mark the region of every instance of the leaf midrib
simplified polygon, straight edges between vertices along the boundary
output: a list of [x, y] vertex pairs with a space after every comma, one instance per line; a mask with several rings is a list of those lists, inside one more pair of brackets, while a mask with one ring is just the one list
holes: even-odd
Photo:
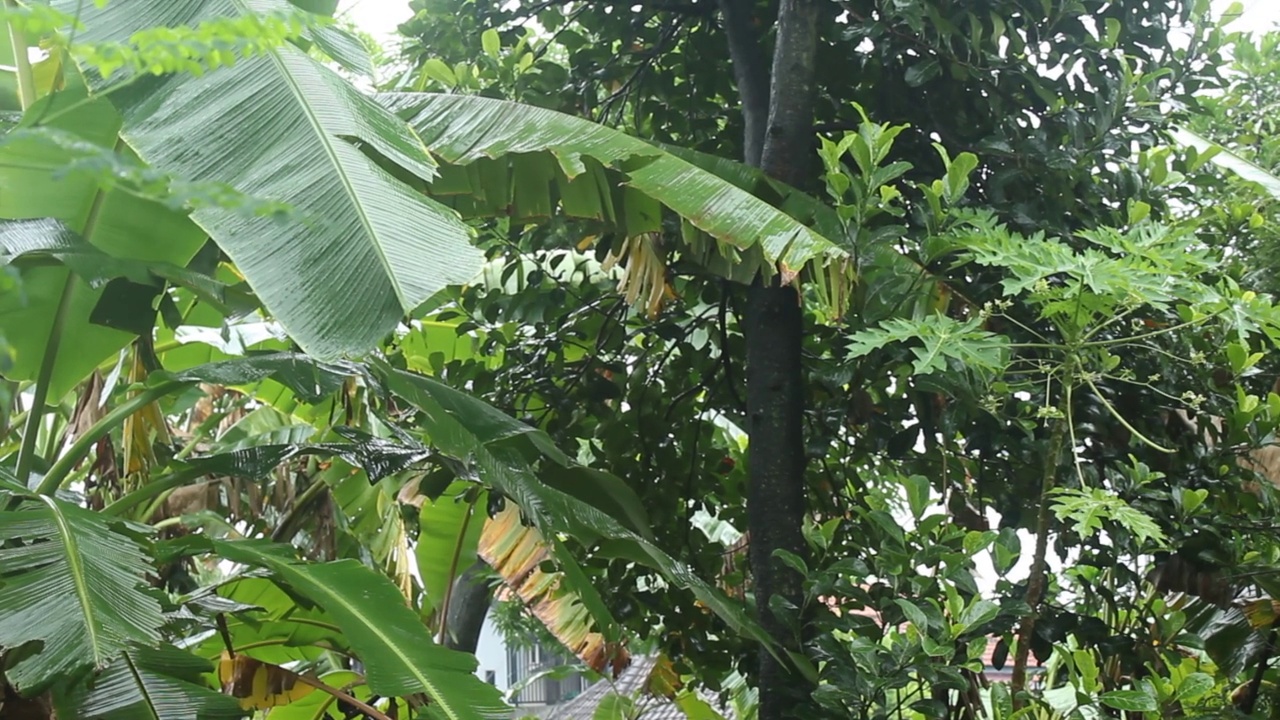
[[[402, 309], [408, 306], [390, 263], [377, 240], [378, 235], [375, 231], [368, 214], [355, 189], [336, 151], [333, 138], [326, 132], [298, 84], [280, 57], [277, 49], [271, 49], [266, 54], [277, 69], [280, 75], [305, 115], [315, 134], [356, 210], [356, 214], [388, 278]], [[229, 0], [243, 14], [251, 13], [242, 0]]]
[[93, 655], [95, 667], [100, 667], [103, 661], [103, 655], [101, 651], [96, 616], [90, 599], [83, 565], [80, 560], [77, 542], [69, 524], [53, 499], [46, 496], [38, 497], [48, 507], [59, 533], [63, 538], [63, 544], [77, 598], [84, 616], [86, 630]]
[[309, 577], [291, 565], [281, 563], [278, 569], [288, 574], [292, 574], [328, 597], [341, 606], [355, 617], [388, 649], [396, 656], [404, 668], [408, 669], [419, 682], [425, 687], [451, 718], [458, 720], [460, 717], [454, 709], [453, 705], [432, 681], [423, 674], [418, 667], [383, 630], [379, 624], [345, 599], [342, 595], [334, 592], [325, 584]]

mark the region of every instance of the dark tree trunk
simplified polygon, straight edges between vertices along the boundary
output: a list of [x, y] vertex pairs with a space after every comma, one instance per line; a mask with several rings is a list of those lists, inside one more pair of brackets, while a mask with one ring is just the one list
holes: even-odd
[[766, 54], [756, 27], [756, 3], [752, 0], [719, 0], [725, 32], [744, 120], [743, 160], [754, 167], [760, 166], [764, 146], [770, 99], [769, 69]]
[[[799, 635], [769, 609], [774, 595], [798, 607], [802, 604], [802, 578], [773, 555], [779, 548], [805, 557], [806, 548], [801, 529], [807, 498], [804, 476], [805, 461], [802, 428], [803, 401], [801, 373], [801, 312], [798, 296], [792, 287], [770, 287], [758, 281], [749, 289], [747, 311], [744, 319], [747, 353], [747, 398], [750, 447], [748, 504], [749, 558], [758, 614], [767, 633], [786, 649], [799, 650]], [[759, 649], [760, 720], [779, 720], [805, 698], [804, 680], [792, 676], [767, 648]]]
[[446, 630], [445, 645], [452, 649], [475, 654], [483, 624], [492, 603], [492, 595], [487, 579], [487, 566], [482, 560], [478, 560], [456, 578], [452, 592], [446, 620]]
[[[773, 556], [779, 548], [803, 557], [808, 553], [801, 529], [807, 501], [803, 431], [804, 393], [801, 362], [802, 314], [796, 290], [778, 284], [778, 276], [753, 282], [743, 323], [747, 348], [747, 397], [750, 444], [748, 507], [749, 555], [758, 614], [765, 629], [784, 649], [799, 650], [801, 638], [769, 609], [774, 595], [798, 608], [803, 602], [802, 578]], [[769, 175], [795, 186], [808, 185], [813, 157], [814, 80], [818, 7], [816, 0], [784, 0], [780, 3], [771, 78], [763, 71], [765, 54], [751, 14], [755, 4], [749, 0], [719, 0], [745, 119], [744, 155], [747, 163], [757, 164]], [[763, 647], [759, 654], [760, 720], [778, 720], [803, 707], [811, 688]]]

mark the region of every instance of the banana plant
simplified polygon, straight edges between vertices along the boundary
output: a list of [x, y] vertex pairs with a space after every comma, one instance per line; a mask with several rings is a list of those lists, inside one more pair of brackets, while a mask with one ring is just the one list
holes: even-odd
[[[662, 271], [654, 236], [668, 215], [680, 219], [689, 248], [726, 273], [794, 273], [848, 254], [838, 243], [680, 154], [563, 116], [537, 114], [513, 103], [424, 95], [366, 96], [320, 58], [327, 57], [357, 72], [367, 67], [358, 48], [329, 22], [281, 0], [150, 0], [104, 4], [59, 1], [4, 5], [13, 71], [6, 79], [22, 116], [0, 134], [0, 260], [18, 274], [24, 292], [0, 296], [0, 328], [16, 356], [4, 378], [27, 392], [26, 424], [6, 453], [0, 550], [0, 649], [5, 659], [4, 691], [44, 699], [64, 717], [226, 717], [299, 703], [346, 702], [376, 717], [405, 706], [457, 719], [505, 714], [500, 698], [473, 676], [474, 658], [439, 646], [424, 617], [445, 606], [459, 556], [487, 554], [517, 592], [523, 589], [555, 631], [594, 663], [625, 663], [624, 637], [564, 548], [571, 541], [653, 568], [724, 618], [732, 630], [766, 641], [741, 608], [655, 545], [639, 502], [617, 478], [577, 466], [542, 433], [442, 383], [382, 362], [356, 363], [442, 288], [472, 280], [482, 261], [464, 219], [514, 204], [523, 220], [542, 218], [538, 209], [594, 219], [620, 238], [636, 295], [654, 296]], [[259, 337], [252, 355], [181, 340], [180, 330], [243, 331], [246, 314], [278, 323], [289, 337]], [[399, 517], [401, 493], [426, 463], [441, 470], [457, 495], [430, 488], [414, 528]], [[509, 512], [480, 518], [484, 494], [501, 495]], [[411, 578], [408, 538], [417, 531], [422, 583]], [[50, 56], [38, 70], [21, 61], [39, 41]], [[521, 564], [552, 559], [556, 572], [534, 577]], [[146, 464], [115, 463], [119, 446], [147, 456]], [[319, 506], [325, 525], [301, 522]], [[168, 432], [176, 417], [187, 420], [180, 437]], [[528, 589], [553, 578], [560, 590]], [[62, 400], [79, 385], [74, 408]], [[310, 356], [287, 352], [289, 339]]]

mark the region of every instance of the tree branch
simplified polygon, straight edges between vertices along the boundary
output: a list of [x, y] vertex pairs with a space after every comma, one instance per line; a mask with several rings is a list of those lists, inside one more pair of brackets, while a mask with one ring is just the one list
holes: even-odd
[[769, 73], [764, 50], [753, 13], [755, 4], [750, 0], [719, 0], [723, 29], [726, 35], [745, 125], [743, 144], [744, 161], [751, 166], [760, 167], [768, 119], [770, 86]]

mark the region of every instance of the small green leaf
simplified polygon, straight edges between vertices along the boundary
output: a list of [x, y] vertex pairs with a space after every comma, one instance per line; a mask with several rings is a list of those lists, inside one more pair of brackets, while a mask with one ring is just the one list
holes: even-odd
[[1084, 650], [1077, 650], [1072, 653], [1072, 659], [1081, 679], [1081, 689], [1091, 694], [1098, 689], [1098, 682], [1099, 670], [1092, 654]]
[[919, 520], [928, 506], [930, 499], [931, 484], [928, 478], [918, 475], [913, 475], [902, 479], [905, 487], [909, 506], [914, 517]]
[[1099, 699], [1103, 704], [1114, 709], [1131, 712], [1152, 712], [1158, 709], [1155, 699], [1142, 690], [1117, 690], [1102, 694]]
[[1180, 497], [1181, 504], [1184, 511], [1189, 515], [1195, 512], [1204, 502], [1207, 498], [1208, 494], [1208, 489], [1183, 490]]
[[1119, 37], [1122, 28], [1122, 24], [1118, 19], [1108, 17], [1105, 21], [1106, 32], [1105, 37], [1105, 43], [1107, 47], [1115, 47]]
[[903, 612], [907, 619], [923, 633], [927, 631], [929, 625], [927, 617], [923, 611], [918, 606], [907, 600], [899, 598], [894, 601]]
[[990, 600], [980, 599], [965, 609], [960, 619], [960, 623], [965, 630], [977, 627], [995, 618], [999, 613], [999, 606]]
[[500, 39], [496, 29], [490, 28], [484, 31], [481, 36], [482, 47], [485, 54], [494, 59], [499, 58], [500, 48]]
[[438, 58], [430, 58], [423, 64], [422, 71], [426, 76], [443, 84], [451, 88], [456, 87], [458, 82], [457, 76], [449, 66]]
[[1213, 677], [1203, 672], [1194, 672], [1187, 676], [1178, 686], [1176, 698], [1180, 701], [1193, 701], [1203, 696], [1211, 690], [1215, 684]]
[[998, 534], [994, 548], [993, 565], [998, 574], [1003, 575], [1009, 572], [1017, 562], [1020, 556], [1021, 548], [1021, 540], [1012, 528], [1002, 528]]

